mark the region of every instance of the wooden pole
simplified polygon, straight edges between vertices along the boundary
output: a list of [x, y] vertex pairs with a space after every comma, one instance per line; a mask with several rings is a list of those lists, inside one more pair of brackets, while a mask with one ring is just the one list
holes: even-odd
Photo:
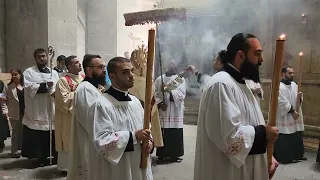
[[[299, 59], [298, 74], [299, 72], [298, 77], [298, 91], [297, 93], [301, 92], [302, 86], [301, 88], [302, 84], [302, 64], [303, 54], [301, 51], [299, 54]], [[295, 108], [298, 113], [300, 113], [301, 102], [300, 99], [296, 99], [296, 108]]]
[[302, 64], [303, 54], [301, 51], [299, 54], [299, 59], [298, 74], [299, 72], [298, 77], [298, 92], [301, 92], [302, 76]]
[[[150, 28], [149, 32], [148, 43], [148, 53], [147, 62], [146, 81], [145, 101], [144, 104], [144, 129], [150, 129], [151, 110], [152, 90], [152, 86], [153, 82], [152, 81], [153, 67], [155, 51], [155, 30]], [[147, 153], [145, 148], [147, 147], [148, 143], [148, 141], [143, 141], [142, 148], [141, 161], [140, 168], [142, 169], [146, 169], [148, 161], [149, 153]]]
[[[276, 45], [276, 50], [274, 63], [273, 72], [272, 86], [271, 97], [269, 103], [268, 124], [268, 125], [272, 126], [276, 126], [276, 117], [278, 105], [279, 88], [280, 84], [280, 79], [281, 71], [284, 55], [284, 51], [285, 35], [281, 35], [277, 40]], [[273, 150], [273, 142], [268, 142], [267, 152], [268, 162], [268, 167], [270, 171], [270, 169], [272, 164]]]

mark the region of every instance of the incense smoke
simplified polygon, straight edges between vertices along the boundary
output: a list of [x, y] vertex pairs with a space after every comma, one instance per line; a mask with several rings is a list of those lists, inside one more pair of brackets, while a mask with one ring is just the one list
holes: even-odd
[[[212, 63], [218, 52], [226, 48], [232, 36], [240, 32], [254, 34], [259, 38], [263, 48], [267, 49], [264, 55], [265, 63], [273, 59], [273, 52], [272, 48], [275, 38], [267, 38], [267, 36], [288, 32], [288, 41], [290, 41], [290, 37], [302, 34], [303, 29], [298, 29], [293, 32], [292, 27], [287, 24], [301, 24], [301, 14], [310, 12], [310, 5], [302, 4], [300, 0], [284, 0], [280, 2], [276, 0], [263, 1], [241, 0], [232, 0], [228, 1], [218, 0], [207, 0], [205, 5], [195, 8], [188, 8], [188, 20], [184, 22], [178, 22], [173, 20], [161, 23], [158, 27], [159, 38], [157, 36], [157, 49], [160, 53], [163, 64], [163, 71], [164, 73], [169, 63], [173, 61], [182, 70], [189, 65], [193, 65], [202, 73], [207, 75], [199, 86], [200, 87], [206, 84], [208, 77], [214, 74]], [[159, 52], [156, 52], [156, 67], [158, 67], [159, 56]], [[155, 68], [155, 75], [158, 76], [160, 75], [159, 69]], [[183, 2], [179, 6], [176, 2], [176, 7], [184, 7]], [[189, 4], [190, 6], [190, 0], [181, 1]], [[195, 86], [194, 84], [189, 85], [189, 89]], [[275, 12], [278, 17], [275, 19]], [[202, 91], [199, 87], [197, 91]], [[286, 51], [291, 48], [287, 47]], [[283, 23], [284, 20], [288, 23]], [[194, 3], [198, 3], [196, 0]]]

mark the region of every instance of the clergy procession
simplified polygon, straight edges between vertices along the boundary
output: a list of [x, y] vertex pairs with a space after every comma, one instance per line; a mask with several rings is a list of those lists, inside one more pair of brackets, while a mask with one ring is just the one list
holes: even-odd
[[[220, 26], [212, 25], [218, 34], [208, 30], [199, 31], [199, 16], [186, 23], [187, 17], [185, 8], [156, 9], [152, 10], [124, 14], [125, 26], [137, 26], [150, 25], [146, 44], [134, 45], [133, 51], [125, 50], [124, 57], [111, 53], [86, 49], [84, 57], [66, 53], [60, 49], [52, 46], [33, 49], [33, 65], [29, 67], [11, 69], [7, 73], [0, 73], [0, 101], [1, 105], [0, 124], [0, 177], [7, 179], [33, 179], [17, 175], [7, 176], [8, 172], [24, 173], [30, 169], [47, 174], [55, 175], [41, 179], [86, 180], [158, 180], [162, 179], [215, 180], [274, 180], [295, 179], [320, 179], [320, 144], [317, 139], [318, 153], [307, 151], [306, 144], [311, 144], [306, 135], [310, 134], [307, 123], [314, 122], [316, 118], [307, 117], [311, 90], [302, 86], [302, 62], [303, 52], [299, 53], [299, 64], [287, 63], [289, 56], [285, 56], [286, 38], [293, 34], [281, 34], [275, 41], [261, 37], [257, 30], [248, 28], [244, 31], [237, 30], [226, 32], [219, 31]], [[305, 174], [314, 173], [306, 178], [294, 177], [302, 171], [301, 166]], [[266, 57], [264, 52], [270, 50], [274, 59]], [[271, 67], [270, 73], [261, 69], [266, 66]], [[2, 76], [5, 74], [10, 76], [8, 83]], [[241, 25], [237, 19], [235, 27]], [[23, 164], [32, 164], [28, 168]], [[271, 76], [268, 80], [262, 77]]]
[[[146, 102], [147, 50], [144, 45], [133, 52], [130, 59], [123, 57], [115, 57], [105, 62], [99, 55], [87, 54], [81, 59], [74, 55], [67, 56], [61, 55], [57, 57], [58, 67], [52, 68], [52, 62], [55, 52], [51, 46], [48, 50], [40, 48], [34, 51], [35, 65], [28, 68], [23, 72], [18, 69], [11, 69], [11, 82], [7, 85], [2, 82], [2, 112], [7, 122], [2, 131], [7, 133], [3, 138], [11, 137], [11, 157], [35, 159], [35, 167], [54, 165], [69, 180], [79, 180], [83, 179], [98, 180], [106, 179], [115, 180], [153, 180], [152, 163], [152, 156], [158, 156], [154, 166], [169, 163], [181, 163], [184, 155], [184, 134], [183, 130], [184, 114], [184, 102], [187, 91], [187, 84], [193, 78], [200, 80], [202, 75], [192, 64], [179, 73], [178, 68], [174, 61], [170, 62], [166, 72], [155, 79], [152, 89], [152, 94], [149, 124], [151, 125], [149, 129], [144, 128], [144, 109]], [[259, 103], [264, 100], [262, 87], [260, 83], [259, 68], [264, 61], [262, 54], [263, 50], [259, 39], [251, 34], [239, 33], [233, 36], [227, 47], [212, 58], [212, 67], [216, 73], [208, 80], [203, 88], [200, 101], [197, 134], [195, 147], [194, 180], [216, 179], [221, 180], [271, 180], [281, 164], [295, 163], [307, 160], [304, 154], [303, 133], [304, 129], [302, 109], [303, 95], [294, 79], [294, 69], [289, 66], [282, 67], [275, 121], [277, 126], [267, 125]], [[269, 144], [275, 144], [269, 165], [267, 154]], [[146, 168], [141, 167], [142, 153], [147, 153]]]

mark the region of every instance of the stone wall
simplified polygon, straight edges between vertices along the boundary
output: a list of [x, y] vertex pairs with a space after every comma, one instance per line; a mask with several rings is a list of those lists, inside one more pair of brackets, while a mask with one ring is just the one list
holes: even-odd
[[62, 54], [66, 56], [73, 55], [77, 55], [77, 27], [78, 23], [77, 12], [77, 0], [48, 0], [48, 26], [46, 27], [48, 32], [48, 45], [54, 46], [56, 53], [56, 57]]
[[56, 51], [56, 56], [63, 54], [68, 55], [77, 53], [77, 8], [69, 8], [72, 7], [77, 7], [77, 0], [70, 0], [66, 1], [62, 0], [35, 0], [31, 1], [19, 0], [11, 0], [6, 2], [6, 59], [8, 68], [19, 68], [23, 70], [35, 64], [33, 56], [33, 51], [37, 48], [42, 48], [47, 49], [49, 45], [53, 46]]
[[117, 55], [117, 30], [118, 32], [117, 23], [117, 0], [88, 0], [87, 19], [87, 33], [86, 52], [89, 53], [97, 54], [101, 55], [106, 62]]
[[11, 0], [6, 2], [6, 41], [6, 54], [7, 68], [19, 68], [23, 70], [32, 65], [34, 65], [33, 55], [33, 51], [37, 48], [48, 48], [48, 5], [46, 0], [36, 0], [32, 1], [16, 0]]
[[3, 71], [5, 71], [6, 66], [5, 51], [5, 0], [0, 0], [0, 70], [1, 68], [0, 74], [2, 70]]

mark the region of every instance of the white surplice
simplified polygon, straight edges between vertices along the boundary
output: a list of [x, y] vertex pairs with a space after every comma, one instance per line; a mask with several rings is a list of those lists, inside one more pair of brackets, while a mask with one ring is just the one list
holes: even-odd
[[[164, 99], [166, 104], [167, 104], [168, 107], [166, 111], [159, 109], [159, 115], [162, 129], [163, 128], [183, 128], [184, 103], [184, 100], [186, 96], [186, 88], [185, 81], [182, 77], [181, 82], [182, 82], [178, 87], [171, 91], [172, 96], [174, 101], [170, 101], [170, 93], [166, 92], [164, 94], [164, 98], [163, 97], [163, 94], [161, 90], [162, 83], [161, 81], [161, 77], [158, 77], [155, 81], [155, 96], [156, 104], [162, 103]], [[167, 84], [171, 79], [175, 78], [175, 74], [174, 76], [167, 77], [166, 75], [163, 75], [163, 80], [164, 84]]]
[[[23, 118], [22, 123], [31, 129], [36, 130], [49, 131], [50, 121], [54, 121], [55, 104], [52, 95], [55, 91], [56, 82], [58, 81], [59, 77], [57, 72], [53, 70], [52, 73], [52, 79], [51, 77], [51, 73], [41, 73], [36, 65], [25, 70], [23, 74], [24, 76], [24, 91], [25, 105], [26, 103], [25, 110], [25, 114]], [[45, 83], [50, 81], [55, 84], [50, 88], [49, 87], [48, 93], [42, 93], [36, 94], [40, 86], [40, 83]], [[54, 131], [54, 123], [52, 123], [52, 128]]]
[[[134, 132], [143, 128], [144, 111], [139, 100], [135, 97], [130, 95], [131, 101], [119, 101], [107, 93], [104, 93], [103, 97], [99, 98], [90, 108], [88, 117], [91, 128], [89, 134], [90, 139], [89, 150], [89, 160], [88, 179], [93, 180], [100, 180], [104, 179], [113, 180], [152, 180], [151, 161], [150, 156], [148, 159], [148, 164], [147, 169], [143, 170], [140, 168], [141, 154], [141, 147], [140, 142], [137, 142]], [[124, 152], [129, 141], [130, 133], [132, 133], [133, 139], [134, 151]]]
[[269, 180], [268, 176], [267, 159], [266, 154], [248, 155], [253, 145], [255, 134], [255, 130], [253, 126], [261, 125], [265, 124], [261, 110], [251, 91], [247, 85], [239, 83], [231, 76], [226, 72], [222, 71], [217, 73], [210, 79], [203, 92], [200, 103], [198, 122], [195, 162], [194, 180], [207, 180], [211, 179], [218, 180]]
[[71, 148], [69, 164], [67, 180], [87, 180], [87, 173], [89, 168], [95, 168], [93, 167], [88, 167], [89, 146], [90, 144], [89, 140], [88, 131], [90, 128], [87, 116], [88, 116], [88, 112], [89, 108], [93, 103], [95, 101], [101, 96], [101, 92], [95, 87], [91, 83], [84, 81], [80, 83], [75, 92], [74, 98], [73, 115], [72, 127], [71, 140]]
[[287, 85], [282, 82], [280, 82], [279, 95], [278, 101], [277, 120], [277, 126], [279, 129], [279, 133], [286, 134], [292, 134], [296, 132], [297, 131], [304, 131], [304, 127], [302, 110], [300, 106], [300, 110], [296, 110], [300, 115], [300, 117], [296, 120], [294, 120], [292, 114], [288, 113], [290, 110], [292, 105], [292, 109], [296, 109], [296, 100], [298, 92], [298, 87], [296, 83], [291, 81], [291, 85]]

